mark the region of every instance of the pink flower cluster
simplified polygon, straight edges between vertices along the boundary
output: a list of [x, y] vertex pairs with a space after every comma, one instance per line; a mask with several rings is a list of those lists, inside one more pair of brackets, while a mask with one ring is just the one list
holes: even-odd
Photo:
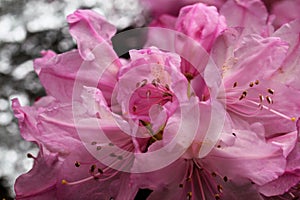
[[143, 49], [129, 51], [130, 59], [126, 60], [118, 57], [113, 48], [111, 40], [117, 30], [101, 16], [90, 10], [79, 10], [67, 17], [71, 33], [79, 48], [59, 55], [51, 51], [44, 51], [41, 58], [35, 59], [34, 68], [48, 94], [29, 107], [22, 107], [16, 98], [12, 101], [23, 139], [37, 144], [40, 149], [38, 156], [27, 155], [34, 160], [34, 166], [29, 172], [19, 177], [15, 184], [16, 199], [118, 199], [122, 200], [141, 199], [177, 199], [206, 200], [217, 199], [232, 200], [249, 199], [253, 200], [268, 199], [297, 199], [300, 195], [300, 117], [300, 18], [297, 11], [285, 15], [280, 4], [292, 9], [300, 5], [295, 1], [278, 1], [270, 6], [271, 14], [267, 10], [264, 3], [259, 0], [199, 1], [179, 1], [173, 13], [180, 9], [178, 16], [158, 15], [173, 9], [166, 0], [167, 6], [158, 5], [169, 10], [161, 10], [152, 6], [156, 17], [149, 25], [148, 40]]

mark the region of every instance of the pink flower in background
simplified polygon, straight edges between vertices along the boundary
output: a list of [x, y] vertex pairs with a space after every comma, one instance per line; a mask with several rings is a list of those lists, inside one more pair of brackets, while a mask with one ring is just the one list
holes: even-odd
[[[182, 33], [181, 37], [175, 39], [177, 54], [155, 46], [147, 47], [153, 41], [166, 47], [171, 46], [175, 42], [167, 35], [152, 35], [151, 28], [148, 34], [148, 42], [143, 49], [129, 51], [130, 59], [123, 62], [113, 50], [111, 39], [116, 33], [115, 27], [93, 11], [79, 10], [67, 17], [71, 34], [77, 42], [78, 49], [58, 55], [51, 51], [42, 51], [42, 57], [35, 60], [35, 70], [47, 92], [47, 96], [40, 99], [32, 107], [22, 107], [17, 100], [13, 100], [13, 109], [18, 119], [22, 137], [37, 144], [40, 149], [38, 156], [27, 155], [35, 160], [32, 170], [18, 178], [15, 185], [16, 199], [133, 199], [143, 189], [150, 189], [151, 193], [147, 199], [263, 199], [281, 198], [285, 199], [296, 198], [299, 193], [300, 172], [299, 153], [299, 115], [300, 111], [299, 64], [299, 21], [294, 21], [279, 28], [274, 31], [270, 17], [264, 4], [260, 0], [242, 1], [205, 1], [197, 2], [183, 1], [175, 8], [166, 6], [167, 10], [156, 10], [155, 15], [167, 12], [176, 12], [182, 5], [194, 3], [181, 9], [178, 16], [163, 15], [152, 22], [150, 27], [160, 27], [176, 33]], [[203, 3], [218, 5], [218, 9]], [[196, 48], [202, 47], [205, 54]], [[212, 68], [214, 62], [217, 69]], [[183, 40], [182, 35], [189, 39]]]
[[218, 7], [219, 7], [227, 0], [175, 0], [168, 0], [162, 1], [152, 0], [154, 1], [146, 0], [140, 0], [142, 4], [153, 16], [158, 17], [159, 15], [166, 14], [177, 15], [180, 9], [185, 6], [197, 3], [203, 3], [208, 5], [212, 5]]

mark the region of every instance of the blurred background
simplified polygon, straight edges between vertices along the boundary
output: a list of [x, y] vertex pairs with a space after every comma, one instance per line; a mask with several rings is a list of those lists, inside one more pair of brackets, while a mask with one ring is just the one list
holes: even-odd
[[105, 16], [108, 20], [117, 27], [119, 31], [144, 26], [146, 17], [137, 0], [34, 0], [0, 0], [0, 200], [4, 199], [8, 200], [14, 198], [13, 184], [19, 175], [28, 171], [33, 164], [32, 159], [27, 158], [27, 152], [37, 156], [38, 149], [32, 144], [23, 140], [20, 136], [17, 121], [14, 117], [11, 108], [11, 98], [18, 98], [23, 106], [28, 105], [32, 105], [35, 99], [45, 95], [45, 93], [33, 69], [33, 59], [40, 56], [40, 51], [46, 49], [51, 49], [58, 53], [64, 52], [76, 47], [74, 42], [68, 32], [68, 27], [65, 19], [67, 15], [79, 8], [90, 8]]

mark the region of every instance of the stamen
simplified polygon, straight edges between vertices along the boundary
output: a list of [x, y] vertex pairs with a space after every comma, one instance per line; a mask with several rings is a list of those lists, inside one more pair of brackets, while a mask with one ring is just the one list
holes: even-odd
[[223, 177], [224, 182], [227, 182], [228, 181], [228, 177], [226, 176]]
[[104, 173], [102, 169], [98, 168], [98, 173], [103, 174]]
[[158, 82], [157, 79], [153, 79], [152, 82], [152, 86], [153, 84], [156, 88], [158, 86]]
[[80, 162], [76, 161], [75, 164], [76, 167], [80, 167]]
[[259, 84], [259, 80], [256, 80], [255, 83], [257, 86]]
[[261, 94], [259, 94], [259, 97], [261, 104], [264, 99], [263, 95]]
[[273, 104], [273, 101], [270, 96], [266, 96], [266, 99], [269, 104]]
[[115, 157], [116, 157], [118, 156], [114, 153], [112, 153], [108, 156]]
[[242, 95], [240, 96], [239, 100], [241, 100], [247, 96], [247, 91], [243, 91]]
[[27, 158], [31, 158], [35, 160], [37, 158], [35, 157], [30, 153], [27, 153]]
[[250, 82], [249, 87], [253, 87], [254, 85], [254, 83], [252, 82]]
[[273, 95], [274, 94], [274, 90], [269, 88], [268, 91], [269, 93]]
[[90, 143], [92, 144], [90, 145], [96, 145], [98, 143], [94, 141]]
[[169, 91], [170, 91], [170, 88], [168, 84], [165, 84], [165, 88]]
[[220, 185], [218, 185], [217, 188], [220, 193], [224, 192], [223, 191], [223, 187]]
[[220, 200], [220, 195], [219, 194], [215, 194], [215, 198], [216, 200]]
[[112, 143], [107, 144], [110, 146], [114, 146], [114, 144]]
[[190, 200], [192, 197], [192, 192], [188, 192], [187, 195], [187, 199]]
[[90, 173], [94, 173], [95, 169], [96, 169], [96, 165], [94, 164], [92, 165], [91, 165], [90, 169]]
[[120, 160], [124, 159], [123, 158], [123, 156], [118, 156], [117, 158]]
[[144, 87], [147, 83], [147, 79], [144, 79], [140, 82], [139, 87]]
[[233, 88], [237, 87], [238, 83], [236, 82], [234, 82], [233, 87]]
[[[284, 118], [285, 119], [290, 120], [294, 122], [296, 121], [296, 118], [294, 117], [289, 117], [286, 115], [282, 113], [280, 113], [280, 112], [266, 106], [258, 103], [251, 100], [249, 100], [247, 101], [253, 104], [257, 105], [261, 107], [261, 109], [265, 109], [275, 114]], [[271, 101], [272, 103], [274, 102], [272, 101]]]

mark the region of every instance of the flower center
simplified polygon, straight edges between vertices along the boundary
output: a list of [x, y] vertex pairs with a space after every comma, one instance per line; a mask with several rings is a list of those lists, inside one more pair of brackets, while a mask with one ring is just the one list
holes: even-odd
[[131, 97], [129, 101], [129, 110], [132, 115], [133, 118], [144, 121], [145, 122], [150, 122], [149, 115], [149, 110], [150, 110], [152, 106], [157, 105], [163, 106], [164, 105], [168, 102], [173, 102], [173, 94], [170, 90], [168, 85], [162, 86], [164, 85], [160, 84], [159, 79], [154, 79], [151, 84], [146, 82], [148, 81], [144, 80], [136, 85], [138, 85], [138, 87], [134, 92]]

